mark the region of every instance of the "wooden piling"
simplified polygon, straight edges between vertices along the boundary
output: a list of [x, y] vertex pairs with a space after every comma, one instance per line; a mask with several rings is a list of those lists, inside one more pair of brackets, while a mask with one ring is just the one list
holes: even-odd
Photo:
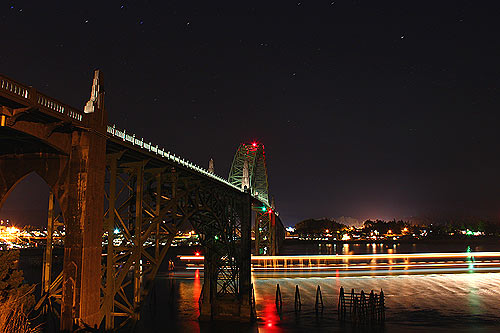
[[321, 307], [321, 311], [323, 311], [323, 303], [321, 289], [319, 285], [318, 284], [316, 294], [315, 309], [317, 312], [320, 307]]
[[299, 287], [300, 286], [296, 285], [295, 296], [295, 310], [296, 312], [301, 310], [301, 299], [300, 294]]
[[339, 296], [338, 308], [338, 312], [339, 320], [343, 321], [345, 317], [345, 310], [346, 312], [345, 304], [345, 300], [344, 289], [341, 285]]
[[367, 318], [367, 303], [366, 296], [363, 290], [362, 289], [359, 301], [359, 307], [360, 321], [365, 322]]
[[282, 297], [280, 288], [279, 284], [277, 284], [276, 295], [275, 302], [277, 310], [281, 313], [282, 307]]
[[354, 289], [351, 290], [350, 297], [346, 297], [343, 286], [342, 288], [341, 286], [339, 295], [338, 312], [339, 321], [345, 321], [349, 320], [354, 324], [372, 325], [377, 324], [383, 324], [385, 317], [385, 299], [382, 289], [379, 296], [372, 290], [368, 296], [363, 290], [359, 293], [355, 293]]
[[351, 302], [349, 303], [350, 307], [350, 312], [353, 312], [353, 308], [354, 306], [353, 302], [355, 299], [355, 293], [353, 288], [351, 291]]
[[369, 319], [370, 323], [372, 323], [376, 321], [376, 313], [377, 315], [376, 308], [376, 298], [373, 290], [371, 290], [369, 297], [368, 305], [369, 311], [369, 315], [370, 313]]
[[383, 290], [381, 289], [380, 295], [380, 299], [379, 301], [381, 310], [380, 317], [380, 322], [382, 322], [382, 324], [385, 320], [385, 299]]

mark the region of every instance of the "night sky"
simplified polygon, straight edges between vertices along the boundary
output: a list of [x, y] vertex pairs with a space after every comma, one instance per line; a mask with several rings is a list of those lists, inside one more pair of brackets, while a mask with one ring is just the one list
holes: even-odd
[[[238, 143], [256, 140], [265, 143], [270, 187], [285, 225], [291, 225], [308, 217], [403, 218], [413, 216], [481, 216], [497, 219], [500, 214], [500, 156], [499, 152], [500, 72], [500, 2], [492, 1], [183, 1], [4, 1], [0, 6], [0, 71], [18, 81], [32, 85], [48, 95], [81, 109], [89, 97], [93, 69], [100, 68], [104, 75], [105, 101], [110, 121], [203, 166], [213, 157], [217, 174], [227, 177]], [[45, 210], [47, 189], [40, 180], [29, 177], [8, 199], [1, 216], [17, 216], [15, 212], [28, 208], [35, 212]]]

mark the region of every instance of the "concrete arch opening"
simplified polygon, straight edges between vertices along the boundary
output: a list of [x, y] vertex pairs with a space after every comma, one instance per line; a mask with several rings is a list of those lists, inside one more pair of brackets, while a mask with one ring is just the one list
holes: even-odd
[[[19, 269], [23, 270], [25, 282], [36, 287], [34, 293], [36, 303], [35, 312], [41, 311], [42, 316], [47, 318], [56, 313], [60, 313], [60, 307], [58, 301], [57, 282], [62, 276], [64, 253], [64, 222], [60, 205], [47, 182], [33, 170], [17, 180], [0, 200], [0, 242], [0, 246], [6, 249], [16, 249], [20, 251]], [[45, 320], [48, 328], [58, 329], [58, 321], [53, 316], [52, 320]]]

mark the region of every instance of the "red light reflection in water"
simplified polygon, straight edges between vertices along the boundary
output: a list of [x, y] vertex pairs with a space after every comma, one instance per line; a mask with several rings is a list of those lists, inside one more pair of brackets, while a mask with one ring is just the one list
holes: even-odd
[[195, 272], [194, 278], [193, 289], [193, 298], [194, 304], [198, 304], [202, 288], [200, 274], [199, 270], [197, 269]]
[[261, 304], [263, 310], [258, 314], [261, 318], [263, 322], [260, 331], [267, 332], [280, 332], [282, 331], [277, 324], [281, 320], [277, 312], [274, 295], [266, 295], [262, 299], [257, 300]]

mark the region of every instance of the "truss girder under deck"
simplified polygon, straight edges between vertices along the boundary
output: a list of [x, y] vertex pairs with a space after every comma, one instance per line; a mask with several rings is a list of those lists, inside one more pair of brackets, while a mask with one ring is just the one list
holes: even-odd
[[132, 162], [121, 162], [122, 153], [107, 155], [105, 229], [103, 239], [106, 244], [103, 267], [101, 315], [105, 322], [105, 329], [115, 329], [139, 319], [140, 307], [153, 285], [153, 281], [174, 237], [179, 231], [191, 226], [200, 236], [200, 241], [206, 251], [204, 285], [200, 313], [202, 319], [230, 316], [250, 318], [250, 247], [251, 207], [250, 194], [236, 192], [180, 169], [171, 166], [148, 168], [148, 160]]

